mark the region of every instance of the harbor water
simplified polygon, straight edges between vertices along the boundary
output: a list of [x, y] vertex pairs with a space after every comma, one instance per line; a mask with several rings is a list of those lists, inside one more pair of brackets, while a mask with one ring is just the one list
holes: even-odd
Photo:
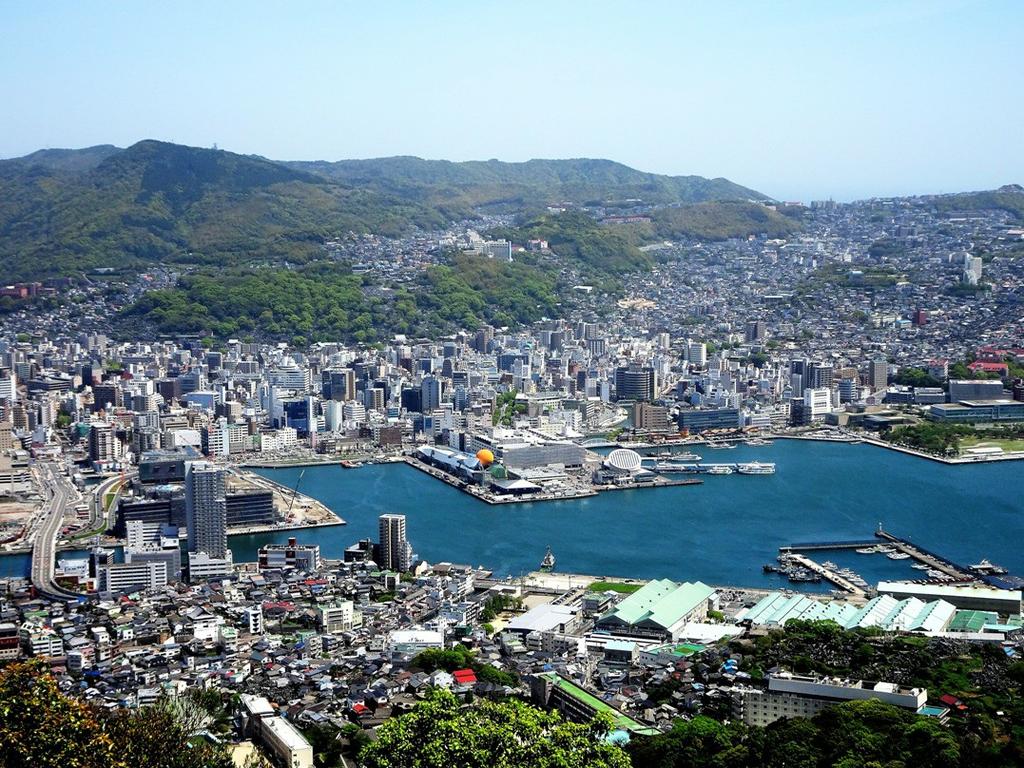
[[[340, 558], [345, 547], [362, 538], [377, 538], [377, 516], [388, 511], [407, 515], [408, 537], [418, 555], [431, 562], [448, 561], [485, 566], [504, 576], [536, 570], [549, 544], [557, 559], [556, 571], [642, 578], [699, 579], [712, 584], [830, 590], [828, 583], [791, 585], [783, 576], [762, 573], [763, 564], [775, 561], [779, 547], [795, 542], [868, 539], [881, 521], [890, 532], [965, 565], [985, 557], [1024, 576], [1024, 502], [1020, 491], [1024, 468], [1020, 462], [949, 466], [871, 446], [777, 439], [773, 445], [727, 449], [694, 448], [708, 462], [766, 461], [776, 463], [775, 475], [703, 475], [703, 485], [621, 491], [578, 500], [491, 506], [404, 464], [372, 465], [349, 470], [336, 466], [306, 468], [298, 489], [333, 508], [349, 525], [312, 530], [230, 537], [236, 561], [254, 560], [258, 545], [295, 536], [303, 543], [318, 543], [325, 557]], [[815, 559], [854, 569], [871, 583], [888, 578], [924, 578], [910, 563], [848, 550], [814, 554]], [[294, 488], [301, 469], [260, 469], [265, 476]], [[0, 558], [0, 575], [27, 568], [27, 558]]]

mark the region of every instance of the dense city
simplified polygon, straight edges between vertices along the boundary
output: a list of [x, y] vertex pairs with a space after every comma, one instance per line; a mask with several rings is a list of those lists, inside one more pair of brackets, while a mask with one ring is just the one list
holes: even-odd
[[[474, 327], [434, 339], [396, 337], [386, 344], [293, 343], [186, 335], [138, 337], [119, 311], [145, 292], [174, 283], [176, 271], [162, 268], [129, 280], [99, 276], [8, 286], [1, 347], [0, 541], [14, 566], [0, 582], [0, 659], [32, 658], [52, 672], [60, 691], [104, 709], [137, 709], [212, 692], [208, 715], [194, 735], [229, 751], [236, 764], [337, 765], [374, 760], [375, 743], [397, 751], [390, 723], [421, 706], [449, 707], [446, 690], [462, 705], [523, 700], [583, 724], [600, 714], [607, 738], [640, 761], [699, 717], [761, 729], [783, 718], [813, 718], [836, 703], [882, 701], [943, 731], [967, 732], [982, 719], [996, 736], [988, 748], [1010, 760], [1024, 725], [1019, 704], [1007, 704], [1021, 683], [1021, 579], [988, 560], [966, 567], [882, 530], [871, 540], [830, 545], [915, 562], [920, 579], [870, 583], [808, 546], [781, 552], [776, 569], [794, 584], [780, 589], [562, 572], [550, 546], [530, 574], [500, 573], [481, 563], [427, 562], [415, 553], [416, 516], [381, 514], [376, 538], [354, 539], [344, 551], [322, 551], [317, 532], [345, 525], [345, 513], [260, 472], [273, 467], [325, 467], [355, 472], [377, 463], [402, 463], [487, 505], [533, 504], [705, 481], [707, 474], [773, 475], [773, 462], [731, 461], [716, 449], [791, 440], [869, 444], [949, 465], [1024, 459], [1023, 229], [1000, 208], [957, 209], [942, 197], [813, 203], [802, 213], [803, 231], [790, 237], [667, 242], [649, 247], [655, 270], [627, 278], [618, 298], [594, 290], [580, 272], [565, 315], [522, 328]], [[485, 238], [496, 221], [403, 239], [357, 237], [327, 242], [324, 254], [382, 282], [407, 279], [454, 248], [472, 258], [510, 261], [549, 244]], [[271, 532], [288, 538], [260, 546], [256, 562], [235, 561], [230, 536]], [[624, 214], [587, 210], [613, 228], [650, 212], [640, 205]], [[829, 591], [799, 592], [800, 582], [828, 583]], [[922, 654], [946, 672], [926, 672]]]

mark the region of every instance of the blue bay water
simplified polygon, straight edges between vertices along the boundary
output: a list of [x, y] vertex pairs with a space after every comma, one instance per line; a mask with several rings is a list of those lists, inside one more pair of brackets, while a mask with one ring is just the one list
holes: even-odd
[[[729, 450], [696, 449], [706, 462], [773, 461], [778, 469], [771, 476], [706, 476], [702, 486], [607, 492], [590, 499], [497, 506], [488, 505], [405, 465], [369, 466], [349, 471], [335, 466], [306, 469], [299, 490], [324, 502], [342, 516], [349, 525], [296, 534], [300, 540], [319, 543], [325, 556], [340, 557], [344, 547], [363, 537], [377, 538], [376, 518], [385, 511], [407, 514], [408, 535], [418, 555], [432, 562], [445, 560], [484, 566], [506, 576], [536, 570], [547, 544], [555, 551], [558, 571], [643, 578], [700, 579], [710, 583], [754, 586], [789, 585], [782, 577], [763, 575], [761, 566], [776, 559], [778, 547], [795, 541], [869, 539], [880, 521], [889, 531], [966, 565], [984, 557], [1024, 575], [1024, 501], [1021, 494], [1024, 464], [1017, 462], [948, 466], [872, 446], [780, 440], [767, 447], [740, 446]], [[818, 556], [855, 569], [871, 582], [886, 578], [921, 578], [908, 562], [838, 551]], [[255, 559], [255, 548], [267, 540], [284, 541], [288, 535], [232, 537], [236, 559]], [[300, 469], [263, 470], [267, 477], [294, 487]]]
[[[697, 448], [707, 462], [772, 461], [778, 466], [775, 476], [706, 476], [702, 486], [608, 492], [589, 499], [496, 506], [487, 505], [406, 465], [377, 465], [348, 470], [335, 466], [306, 468], [299, 490], [324, 502], [348, 522], [347, 526], [230, 538], [236, 561], [254, 560], [258, 545], [295, 536], [303, 543], [320, 543], [324, 556], [340, 558], [345, 547], [364, 537], [377, 538], [377, 516], [388, 511], [407, 515], [408, 535], [418, 555], [431, 562], [450, 561], [484, 566], [503, 576], [536, 570], [548, 544], [557, 556], [557, 571], [640, 578], [700, 579], [709, 583], [765, 587], [793, 586], [782, 577], [762, 574], [762, 564], [774, 561], [779, 546], [799, 541], [869, 539], [880, 521], [889, 531], [966, 565], [984, 557], [1024, 575], [1024, 464], [1017, 462], [948, 466], [871, 446], [780, 440], [769, 446], [717, 450]], [[882, 556], [839, 551], [816, 556], [853, 568], [871, 582], [887, 578], [921, 578], [907, 561], [891, 561]], [[261, 470], [261, 474], [293, 488], [302, 469]], [[27, 571], [27, 558], [0, 557], [0, 574]], [[799, 589], [829, 589], [828, 585], [800, 585]]]

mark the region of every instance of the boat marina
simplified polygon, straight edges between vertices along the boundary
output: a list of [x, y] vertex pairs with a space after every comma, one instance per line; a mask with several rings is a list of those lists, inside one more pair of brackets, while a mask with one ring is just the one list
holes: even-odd
[[964, 567], [884, 530], [880, 524], [874, 536], [882, 541], [852, 541], [810, 542], [793, 544], [779, 548], [778, 566], [770, 564], [764, 566], [765, 572], [781, 573], [794, 582], [827, 580], [844, 592], [863, 596], [868, 588], [868, 583], [850, 568], [842, 568], [827, 560], [819, 563], [809, 557], [806, 552], [847, 550], [851, 549], [862, 555], [884, 555], [887, 559], [896, 561], [913, 560], [911, 567], [924, 573], [928, 577], [917, 583], [957, 584], [979, 581], [996, 586], [1005, 586], [998, 577], [1006, 574], [1007, 570], [984, 559], [977, 564]]

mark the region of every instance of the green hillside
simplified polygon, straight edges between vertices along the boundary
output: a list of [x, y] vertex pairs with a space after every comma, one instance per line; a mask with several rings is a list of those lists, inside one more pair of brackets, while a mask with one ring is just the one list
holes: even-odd
[[619, 163], [601, 159], [531, 160], [519, 164], [495, 160], [458, 162], [402, 156], [367, 160], [345, 160], [337, 162], [289, 162], [288, 167], [313, 172], [348, 185], [368, 187], [435, 203], [445, 200], [463, 205], [500, 207], [512, 210], [533, 209], [556, 203], [619, 205], [631, 200], [641, 200], [647, 204], [689, 203], [731, 199], [767, 199], [764, 195], [721, 178], [709, 179], [698, 176], [670, 176], [641, 172]]
[[605, 226], [583, 212], [568, 211], [561, 213], [544, 215], [528, 221], [518, 227], [494, 229], [488, 236], [509, 239], [521, 245], [532, 239], [546, 240], [551, 251], [571, 266], [575, 266], [587, 272], [602, 275], [614, 275], [649, 269], [652, 264], [651, 260], [638, 249], [635, 233], [628, 229]]
[[435, 229], [446, 224], [446, 216], [434, 208], [370, 190], [354, 189], [260, 158], [145, 140], [123, 151], [89, 151], [75, 162], [67, 155], [51, 153], [0, 162], [0, 266], [10, 280], [78, 272], [99, 267], [143, 267], [154, 262], [233, 264], [254, 261], [306, 261], [319, 254], [323, 239], [350, 231], [397, 235], [414, 225]]
[[1024, 188], [1016, 184], [1002, 186], [996, 190], [953, 194], [931, 197], [927, 199], [941, 211], [951, 213], [976, 210], [1004, 210], [1008, 212], [1018, 221], [1024, 221]]
[[452, 254], [446, 263], [428, 268], [411, 287], [366, 292], [364, 279], [338, 263], [319, 262], [296, 269], [268, 268], [203, 269], [182, 277], [174, 288], [147, 292], [121, 315], [127, 329], [136, 334], [141, 322], [160, 334], [184, 333], [269, 340], [375, 342], [397, 333], [429, 337], [486, 322], [500, 326], [525, 324], [555, 313], [558, 305], [557, 276], [549, 266], [527, 261], [510, 263], [484, 257]]

